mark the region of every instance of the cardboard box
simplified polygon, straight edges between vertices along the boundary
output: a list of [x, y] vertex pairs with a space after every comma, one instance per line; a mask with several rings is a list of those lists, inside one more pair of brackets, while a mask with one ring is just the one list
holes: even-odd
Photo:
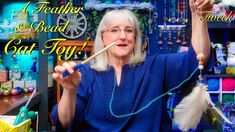
[[0, 82], [6, 82], [8, 79], [8, 71], [6, 70], [0, 70]]
[[13, 88], [20, 87], [22, 88], [25, 87], [25, 81], [13, 81]]
[[12, 85], [12, 81], [6, 81], [8, 82], [3, 82], [1, 83], [1, 87], [7, 87], [11, 89], [13, 86]]
[[21, 71], [9, 70], [9, 77], [11, 81], [20, 80], [21, 78]]
[[26, 88], [31, 87], [32, 87], [36, 88], [36, 80], [26, 80], [25, 82], [25, 86]]

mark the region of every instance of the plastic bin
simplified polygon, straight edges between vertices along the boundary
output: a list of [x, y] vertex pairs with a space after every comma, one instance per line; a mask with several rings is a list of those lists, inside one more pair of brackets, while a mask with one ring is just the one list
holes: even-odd
[[16, 116], [0, 116], [0, 132], [30, 132], [33, 130], [29, 127], [31, 126], [31, 119], [27, 120], [16, 126], [11, 125], [14, 123]]

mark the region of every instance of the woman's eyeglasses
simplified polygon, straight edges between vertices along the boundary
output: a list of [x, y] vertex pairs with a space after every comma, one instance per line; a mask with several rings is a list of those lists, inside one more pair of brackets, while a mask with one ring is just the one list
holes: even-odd
[[127, 35], [133, 35], [135, 31], [133, 28], [128, 28], [122, 29], [116, 28], [112, 28], [110, 29], [105, 30], [102, 32], [107, 32], [113, 35], [118, 35], [122, 32], [120, 31], [125, 31], [123, 32]]

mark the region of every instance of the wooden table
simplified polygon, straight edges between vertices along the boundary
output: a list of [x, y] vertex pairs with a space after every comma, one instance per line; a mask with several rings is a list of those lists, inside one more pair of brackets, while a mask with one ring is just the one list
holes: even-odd
[[[32, 93], [25, 93], [23, 94], [22, 94], [14, 96], [10, 95], [12, 96], [0, 96], [0, 115], [14, 115], [18, 114], [18, 113], [20, 109], [20, 107], [24, 106], [28, 100]], [[37, 104], [39, 104], [40, 100], [40, 93], [38, 92], [36, 92], [34, 96], [28, 106], [28, 108], [29, 108]]]

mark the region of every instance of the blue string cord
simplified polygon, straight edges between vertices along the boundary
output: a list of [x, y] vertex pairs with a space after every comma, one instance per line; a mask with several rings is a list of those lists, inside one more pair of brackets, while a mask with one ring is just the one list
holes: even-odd
[[118, 118], [122, 118], [138, 114], [139, 113], [145, 109], [147, 109], [152, 104], [159, 99], [171, 92], [179, 88], [180, 87], [191, 78], [198, 69], [197, 67], [192, 74], [186, 79], [180, 83], [180, 84], [175, 87], [171, 89], [165, 93], [157, 97], [152, 100], [146, 105], [138, 110], [137, 111], [125, 114], [118, 115], [113, 112], [112, 105], [114, 95], [116, 84], [115, 85], [112, 91], [111, 100], [110, 98], [109, 106], [109, 110], [114, 117]]

